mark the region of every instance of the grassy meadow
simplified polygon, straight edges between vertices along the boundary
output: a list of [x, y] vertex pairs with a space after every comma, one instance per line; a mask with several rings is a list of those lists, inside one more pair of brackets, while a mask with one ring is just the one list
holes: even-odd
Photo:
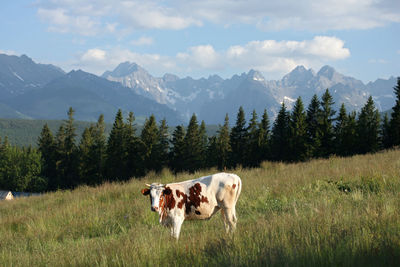
[[210, 221], [186, 221], [183, 225], [179, 242], [170, 238], [168, 229], [159, 225], [157, 215], [150, 211], [149, 199], [139, 194], [144, 184], [157, 181], [166, 183], [191, 179], [216, 172], [216, 170], [208, 170], [193, 174], [179, 174], [175, 176], [166, 170], [159, 174], [152, 173], [141, 179], [122, 183], [104, 184], [95, 188], [83, 186], [73, 191], [60, 191], [36, 197], [0, 202], [0, 266], [200, 266], [204, 265], [219, 266], [400, 266], [400, 150], [392, 150], [371, 155], [313, 160], [305, 163], [289, 164], [264, 162], [260, 168], [229, 170], [242, 177], [243, 189], [237, 205], [238, 223], [237, 231], [231, 237], [225, 234], [221, 214], [216, 214]]

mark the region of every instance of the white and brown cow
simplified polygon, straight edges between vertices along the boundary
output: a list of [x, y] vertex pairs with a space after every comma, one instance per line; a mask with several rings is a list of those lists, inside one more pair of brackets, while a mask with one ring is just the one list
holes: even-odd
[[149, 195], [151, 203], [151, 210], [159, 213], [159, 220], [161, 224], [170, 228], [172, 237], [179, 238], [181, 226], [184, 220], [198, 220], [211, 218], [217, 211], [221, 210], [222, 216], [224, 221], [226, 232], [234, 232], [237, 220], [235, 208], [242, 186], [240, 177], [234, 174], [224, 173], [220, 173], [208, 176], [192, 180], [185, 181], [177, 183], [165, 184], [153, 183], [141, 191], [143, 195]]

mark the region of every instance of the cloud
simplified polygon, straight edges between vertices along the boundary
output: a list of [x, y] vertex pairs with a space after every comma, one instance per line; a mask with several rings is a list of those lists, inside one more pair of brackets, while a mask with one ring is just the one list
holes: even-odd
[[261, 29], [269, 31], [277, 31], [287, 29], [317, 31], [355, 29], [369, 29], [383, 26], [393, 23], [400, 23], [400, 1], [394, 0], [322, 0], [318, 1], [310, 0], [299, 1], [295, 0], [268, 1], [262, 0], [205, 0], [201, 1], [195, 0], [174, 0], [170, 1], [154, 0], [145, 1], [133, 0], [129, 1], [123, 0], [108, 1], [104, 0], [41, 0], [36, 3], [38, 16], [49, 25], [49, 30], [59, 32], [71, 32], [86, 35], [93, 35], [105, 32], [116, 34], [120, 31], [124, 32], [143, 29], [179, 30], [194, 26], [199, 27], [208, 22], [221, 25], [239, 24], [243, 23], [257, 26]]
[[133, 52], [127, 49], [120, 48], [106, 49], [101, 49], [97, 48], [91, 49], [80, 55], [74, 65], [97, 74], [101, 74], [106, 70], [110, 70], [116, 67], [119, 63], [127, 61], [135, 62], [145, 68], [153, 75], [162, 75], [167, 72], [171, 72], [180, 75], [189, 75], [191, 76], [208, 75], [215, 72], [222, 73], [233, 70], [244, 71], [251, 69], [256, 69], [263, 72], [270, 78], [279, 78], [299, 65], [303, 65], [307, 67], [317, 69], [326, 64], [330, 64], [335, 61], [339, 60], [343, 60], [349, 57], [350, 53], [349, 49], [344, 46], [344, 42], [336, 37], [324, 36], [317, 36], [312, 39], [300, 41], [281, 41], [271, 40], [251, 41], [244, 45], [238, 45], [232, 46], [224, 50], [218, 51], [210, 44], [190, 47], [185, 51], [180, 52], [173, 56], [169, 56], [157, 54], [142, 54]]
[[160, 1], [140, 1], [136, 0], [132, 1], [118, 0], [113, 1], [99, 0], [61, 0], [57, 1], [49, 0], [43, 0], [36, 3], [38, 17], [43, 21], [49, 24], [48, 30], [63, 33], [74, 33], [87, 36], [92, 36], [102, 33], [125, 34], [134, 30], [145, 29], [157, 29], [180, 30], [194, 25], [201, 26], [202, 24], [201, 20], [179, 12], [176, 8], [166, 6]]
[[188, 52], [184, 53], [178, 53], [176, 57], [179, 62], [191, 68], [200, 69], [207, 69], [211, 70], [220, 69], [223, 59], [214, 49], [211, 45], [201, 45], [199, 46], [190, 47]]
[[4, 50], [0, 49], [0, 54], [13, 55], [17, 55], [17, 53], [15, 51], [11, 50]]
[[196, 17], [216, 23], [225, 25], [227, 21], [231, 24], [240, 23], [244, 23], [256, 25], [262, 29], [276, 31], [287, 29], [306, 30], [312, 31], [354, 29], [368, 29], [383, 26], [393, 22], [396, 23], [400, 22], [400, 5], [398, 1], [392, 0], [383, 0], [379, 1], [371, 0], [323, 0], [319, 1], [309, 0], [298, 1], [294, 0], [268, 1], [260, 0], [222, 0], [218, 1], [206, 0], [202, 1], [190, 0], [180, 0], [181, 9]]
[[96, 49], [90, 49], [82, 55], [81, 60], [86, 62], [91, 61], [101, 61], [105, 60], [106, 56], [106, 51], [100, 49]]
[[144, 54], [136, 53], [124, 48], [116, 47], [114, 48], [105, 50], [96, 48], [87, 50], [86, 52], [77, 56], [73, 63], [66, 63], [69, 65], [64, 67], [67, 69], [74, 69], [79, 68], [92, 73], [99, 75], [103, 74], [107, 70], [112, 70], [119, 64], [126, 61], [134, 62], [148, 70], [152, 70], [152, 74], [162, 73], [169, 69], [176, 69], [174, 61], [169, 57], [156, 54]]
[[155, 42], [154, 41], [151, 37], [147, 37], [144, 36], [140, 37], [140, 38], [136, 40], [132, 40], [131, 43], [132, 44], [136, 46], [142, 46], [151, 45]]
[[77, 16], [69, 15], [67, 10], [61, 9], [60, 8], [54, 9], [47, 9], [39, 8], [37, 12], [38, 16], [44, 21], [49, 22], [50, 25], [48, 29], [49, 31], [58, 32], [62, 33], [73, 32], [86, 36], [93, 36], [100, 32], [100, 23], [94, 19], [90, 16]]

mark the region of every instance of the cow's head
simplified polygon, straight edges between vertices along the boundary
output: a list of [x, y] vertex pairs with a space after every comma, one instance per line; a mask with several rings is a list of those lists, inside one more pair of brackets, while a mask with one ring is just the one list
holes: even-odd
[[144, 196], [149, 195], [150, 197], [151, 206], [151, 210], [156, 212], [160, 212], [164, 204], [163, 202], [165, 201], [164, 197], [165, 195], [169, 195], [171, 193], [169, 188], [165, 189], [165, 185], [157, 183], [154, 183], [150, 185], [148, 184], [145, 185], [149, 188], [145, 188], [140, 191]]

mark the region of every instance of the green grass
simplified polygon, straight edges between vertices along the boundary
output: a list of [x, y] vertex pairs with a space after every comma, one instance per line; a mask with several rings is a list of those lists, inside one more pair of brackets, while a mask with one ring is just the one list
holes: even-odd
[[84, 186], [72, 191], [60, 191], [41, 196], [0, 203], [0, 266], [152, 266], [156, 265], [179, 266], [339, 266], [400, 266], [400, 150], [394, 150], [371, 155], [315, 160], [306, 163], [290, 164], [264, 162], [260, 168], [231, 170], [242, 178], [243, 188], [237, 207], [238, 227], [234, 235], [226, 236], [220, 214], [207, 221], [188, 221], [183, 224], [179, 242], [169, 238], [169, 230], [159, 225], [157, 215], [150, 211], [149, 200], [139, 193], [146, 182], [172, 182], [190, 179], [215, 172], [210, 170], [194, 174], [180, 174], [176, 176], [165, 170], [159, 175], [152, 173], [141, 179], [128, 182], [107, 184], [94, 188]]

